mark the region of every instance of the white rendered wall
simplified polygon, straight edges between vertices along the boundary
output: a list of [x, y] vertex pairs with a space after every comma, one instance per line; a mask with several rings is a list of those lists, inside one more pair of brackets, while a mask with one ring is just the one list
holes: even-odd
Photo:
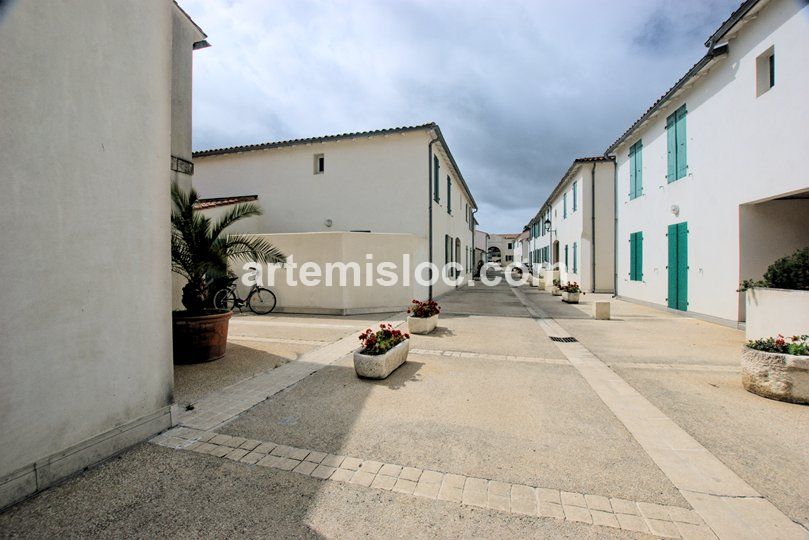
[[[161, 418], [160, 425], [169, 426], [168, 407], [172, 400], [171, 303], [168, 188], [171, 122], [171, 1], [100, 3], [79, 0], [64, 2], [11, 1], [0, 14], [0, 132], [0, 250], [3, 254], [0, 264], [0, 305], [6, 307], [0, 317], [0, 477], [40, 460], [36, 475], [18, 477], [19, 484], [0, 494], [0, 505], [73, 471], [118, 450], [120, 429], [145, 418]], [[109, 440], [90, 452], [40, 461], [114, 429]]]
[[[618, 184], [618, 295], [666, 306], [667, 293], [667, 225], [688, 221], [689, 278], [688, 291], [689, 311], [734, 321], [739, 318], [741, 296], [736, 291], [740, 280], [750, 276], [740, 275], [739, 206], [809, 189], [809, 170], [804, 164], [809, 141], [809, 101], [806, 94], [809, 81], [809, 5], [791, 0], [773, 0], [729, 42], [729, 53], [692, 87], [669, 103], [655, 119], [616, 149]], [[665, 118], [685, 102], [687, 106], [688, 176], [670, 184], [666, 180], [667, 160]], [[776, 85], [766, 93], [756, 98], [756, 57], [774, 45], [776, 58]], [[629, 201], [628, 147], [639, 139], [643, 139], [643, 195]], [[629, 282], [629, 233], [637, 231], [644, 232], [643, 263], [643, 282]], [[679, 206], [679, 216], [672, 215], [671, 206]]]
[[[203, 198], [241, 195], [257, 195], [264, 214], [256, 220], [256, 230], [242, 232], [269, 233], [363, 231], [411, 234], [419, 238], [416, 263], [428, 260], [428, 219], [427, 202], [429, 194], [428, 147], [429, 139], [426, 130], [404, 133], [276, 148], [267, 150], [195, 158], [194, 186]], [[440, 161], [439, 202], [431, 201], [433, 209], [433, 262], [443, 265], [445, 234], [461, 241], [459, 263], [465, 264], [466, 247], [472, 247], [472, 234], [464, 209], [469, 202], [439, 145], [435, 144], [433, 148]], [[314, 175], [314, 158], [315, 154], [325, 154], [325, 173]], [[452, 177], [452, 213], [447, 213], [446, 174]], [[434, 287], [433, 294], [438, 295], [452, 289], [441, 282]], [[333, 222], [331, 228], [325, 225], [327, 218]]]
[[747, 339], [757, 339], [771, 337], [775, 337], [780, 334], [788, 338], [797, 335], [804, 335], [809, 333], [809, 291], [760, 288], [756, 288], [746, 291], [747, 315], [747, 321], [745, 329]]

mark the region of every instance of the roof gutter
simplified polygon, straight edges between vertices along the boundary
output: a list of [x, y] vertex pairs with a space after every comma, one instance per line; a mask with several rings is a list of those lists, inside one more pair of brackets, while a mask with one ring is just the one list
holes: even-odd
[[606, 156], [610, 155], [648, 120], [657, 114], [660, 109], [661, 109], [683, 89], [690, 80], [697, 76], [707, 67], [714, 63], [716, 59], [724, 55], [728, 52], [728, 44], [714, 45], [685, 75], [654, 104], [617, 140], [603, 153]]

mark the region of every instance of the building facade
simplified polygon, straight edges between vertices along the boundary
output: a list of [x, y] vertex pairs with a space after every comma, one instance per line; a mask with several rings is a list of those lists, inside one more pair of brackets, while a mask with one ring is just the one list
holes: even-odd
[[490, 234], [489, 238], [487, 254], [487, 261], [504, 265], [514, 262], [514, 248], [516, 241], [520, 233], [507, 233], [505, 234]]
[[809, 176], [803, 163], [809, 143], [809, 98], [809, 3], [790, 0], [747, 1], [707, 40], [708, 53], [605, 152], [617, 160], [616, 292], [620, 297], [706, 316], [731, 324], [745, 320], [743, 293], [737, 293], [740, 280], [760, 278], [771, 262], [809, 244]]
[[77, 1], [69, 2], [9, 2], [0, 11], [0, 168], [4, 171], [0, 189], [0, 217], [2, 221], [0, 279], [8, 285], [0, 290], [0, 304], [15, 307], [0, 314], [0, 370], [0, 507], [15, 502], [170, 426], [173, 388], [169, 200], [168, 181], [175, 171], [170, 166], [177, 136], [190, 142], [190, 117], [174, 116], [174, 103], [190, 103], [190, 97], [175, 94], [190, 89], [190, 69], [174, 75], [176, 57], [189, 66], [195, 43], [205, 38], [171, 0], [141, 3]]
[[[263, 234], [355, 233], [369, 235], [401, 234], [414, 236], [412, 253], [408, 250], [412, 263], [432, 262], [440, 267], [451, 262], [461, 264], [463, 276], [470, 276], [474, 265], [474, 214], [476, 204], [437, 124], [416, 126], [195, 152], [194, 184], [203, 198], [256, 195], [265, 215], [230, 231]], [[401, 293], [406, 303], [413, 297], [437, 296], [453, 288], [440, 280], [431, 288], [422, 288], [415, 284]], [[288, 254], [302, 261], [317, 255], [295, 246], [293, 237], [285, 237]], [[395, 306], [386, 305], [344, 306], [345, 310], [371, 310], [388, 309]], [[309, 306], [294, 307], [319, 309], [317, 296], [311, 296]], [[279, 297], [279, 308], [290, 307]], [[368, 245], [377, 243], [369, 237]]]

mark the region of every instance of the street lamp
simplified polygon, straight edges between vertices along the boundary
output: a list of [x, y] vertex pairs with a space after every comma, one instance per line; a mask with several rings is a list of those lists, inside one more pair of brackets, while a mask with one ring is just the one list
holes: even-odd
[[547, 232], [549, 231], [551, 226], [551, 222], [550, 219], [546, 219], [544, 222], [544, 228], [545, 232]]

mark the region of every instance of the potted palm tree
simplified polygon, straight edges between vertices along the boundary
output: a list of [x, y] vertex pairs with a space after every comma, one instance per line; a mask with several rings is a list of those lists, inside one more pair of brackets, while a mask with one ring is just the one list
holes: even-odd
[[209, 284], [211, 280], [228, 274], [230, 258], [266, 264], [284, 262], [284, 255], [263, 238], [249, 235], [223, 235], [225, 229], [237, 221], [262, 214], [260, 207], [252, 203], [237, 204], [214, 222], [193, 207], [199, 196], [194, 189], [184, 193], [175, 182], [171, 189], [173, 207], [171, 218], [172, 230], [171, 243], [172, 271], [184, 277], [187, 281], [182, 290], [182, 302], [185, 310], [173, 312], [173, 354], [175, 363], [193, 363], [206, 362], [222, 358], [225, 354], [229, 321], [231, 314], [230, 310], [214, 309]]

